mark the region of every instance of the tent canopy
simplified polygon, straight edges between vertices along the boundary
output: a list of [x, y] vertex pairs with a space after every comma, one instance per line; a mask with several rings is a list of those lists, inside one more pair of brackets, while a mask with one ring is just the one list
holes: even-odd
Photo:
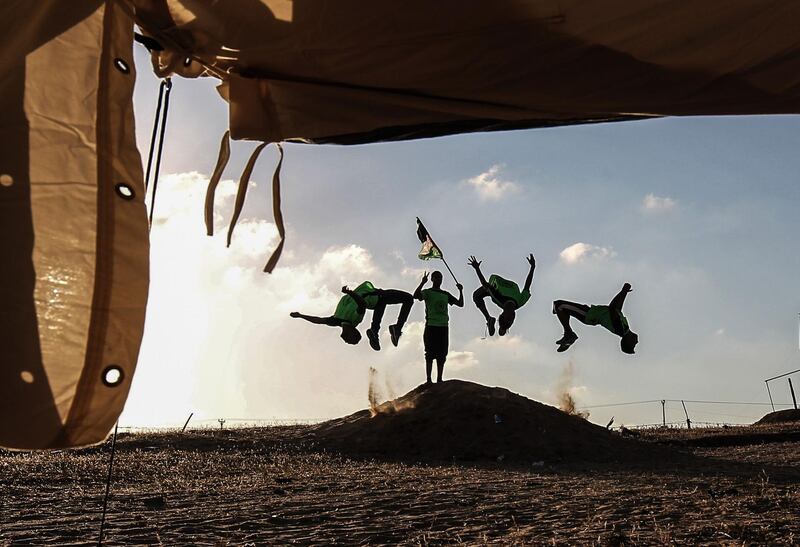
[[315, 142], [356, 143], [415, 138], [483, 130], [496, 130], [631, 119], [658, 116], [800, 113], [800, 4], [786, 0], [708, 0], [700, 3], [681, 0], [504, 0], [493, 2], [454, 0], [392, 2], [369, 0], [135, 0], [139, 25], [167, 47], [160, 60], [167, 69], [192, 77], [205, 73], [222, 78], [221, 92], [229, 101], [232, 138], [272, 141], [299, 139]]

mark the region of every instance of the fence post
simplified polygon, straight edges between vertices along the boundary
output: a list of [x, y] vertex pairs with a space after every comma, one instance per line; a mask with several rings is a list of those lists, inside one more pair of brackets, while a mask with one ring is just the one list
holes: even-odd
[[769, 386], [769, 380], [765, 380], [765, 383], [768, 393], [772, 409], [773, 413], [775, 410], [775, 409], [772, 397], [771, 396], [771, 392]]
[[685, 403], [682, 399], [681, 401], [682, 405], [685, 412], [686, 417], [687, 427], [689, 429], [691, 429], [691, 421], [689, 417], [688, 412], [686, 408]]
[[662, 409], [662, 419], [663, 427], [666, 427], [665, 407], [666, 400], [661, 399]]

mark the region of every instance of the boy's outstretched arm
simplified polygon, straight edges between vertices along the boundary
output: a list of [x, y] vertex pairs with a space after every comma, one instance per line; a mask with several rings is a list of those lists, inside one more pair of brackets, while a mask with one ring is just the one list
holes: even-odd
[[459, 291], [459, 296], [458, 300], [453, 304], [458, 307], [462, 307], [464, 306], [463, 285], [459, 283], [457, 284], [457, 288]]
[[526, 279], [523, 291], [530, 291], [530, 289], [532, 282], [536, 265], [535, 259], [532, 253], [526, 258], [530, 265], [530, 269]]
[[358, 309], [358, 313], [364, 313], [367, 307], [366, 302], [361, 295], [351, 290], [350, 290], [348, 286], [342, 286], [342, 293], [346, 294], [351, 297], [356, 301]]
[[422, 287], [427, 283], [428, 279], [428, 272], [425, 272], [422, 278], [420, 283], [414, 292], [413, 297], [418, 300], [423, 300], [422, 291]]
[[339, 326], [339, 322], [335, 318], [331, 316], [327, 317], [322, 317], [307, 315], [297, 312], [291, 312], [290, 316], [294, 318], [300, 318], [314, 324], [318, 324], [330, 326]]
[[628, 293], [632, 291], [631, 285], [629, 283], [625, 283], [620, 291], [612, 300], [609, 305], [610, 308], [620, 310], [622, 309], [625, 299]]
[[469, 258], [468, 264], [474, 268], [482, 286], [488, 287], [488, 283], [485, 278], [480, 269], [481, 261], [478, 261], [474, 255]]

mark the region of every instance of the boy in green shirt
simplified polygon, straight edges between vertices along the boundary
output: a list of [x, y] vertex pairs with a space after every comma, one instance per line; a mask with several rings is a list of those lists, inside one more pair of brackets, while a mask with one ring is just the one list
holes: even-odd
[[621, 338], [620, 342], [621, 350], [628, 354], [634, 354], [636, 345], [638, 341], [638, 335], [630, 330], [627, 319], [621, 311], [627, 294], [632, 291], [630, 283], [625, 283], [621, 290], [607, 306], [586, 305], [563, 300], [556, 300], [553, 304], [553, 313], [556, 314], [564, 329], [564, 336], [555, 343], [559, 345], [557, 352], [564, 352], [579, 338], [570, 325], [570, 318], [574, 317], [583, 323], [591, 326], [600, 325]]
[[468, 264], [474, 268], [482, 285], [473, 294], [473, 300], [486, 319], [488, 332], [490, 336], [494, 335], [495, 329], [495, 320], [489, 313], [484, 301], [488, 296], [499, 307], [503, 310], [497, 319], [499, 335], [504, 336], [515, 320], [516, 310], [523, 306], [531, 298], [530, 290], [535, 268], [535, 260], [531, 253], [527, 258], [530, 268], [523, 290], [521, 291], [516, 283], [495, 274], [491, 275], [487, 282], [480, 269], [481, 262], [477, 260], [475, 256], [470, 257]]
[[422, 290], [428, 279], [427, 271], [423, 276], [421, 282], [414, 293], [414, 298], [425, 302], [426, 318], [425, 328], [423, 337], [425, 353], [427, 384], [432, 384], [431, 376], [433, 360], [437, 361], [437, 383], [442, 383], [443, 370], [449, 347], [449, 322], [448, 305], [455, 305], [461, 308], [464, 304], [463, 291], [463, 285], [457, 284], [459, 296], [458, 300], [448, 292], [441, 289], [443, 275], [438, 271], [434, 271], [431, 275], [432, 288]]
[[404, 325], [407, 319], [413, 304], [412, 295], [404, 291], [393, 289], [377, 289], [370, 281], [365, 281], [354, 290], [350, 290], [347, 286], [341, 288], [344, 295], [340, 300], [333, 314], [327, 317], [320, 317], [302, 314], [298, 312], [291, 312], [290, 316], [294, 318], [300, 318], [315, 324], [319, 324], [341, 328], [341, 338], [348, 344], [358, 344], [362, 337], [357, 327], [363, 320], [367, 309], [373, 310], [371, 327], [366, 331], [371, 347], [376, 350], [380, 350], [379, 331], [382, 319], [387, 305], [402, 304], [396, 324], [388, 326], [393, 345], [397, 346]]

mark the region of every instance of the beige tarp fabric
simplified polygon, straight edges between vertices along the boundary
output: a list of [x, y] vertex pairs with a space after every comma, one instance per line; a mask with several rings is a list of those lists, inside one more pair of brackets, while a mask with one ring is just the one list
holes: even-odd
[[347, 143], [430, 136], [469, 131], [530, 127], [672, 115], [800, 113], [800, 1], [788, 0], [402, 0], [129, 0], [138, 6], [137, 17], [144, 29], [169, 48], [162, 56], [163, 69], [196, 77], [203, 70], [226, 81], [222, 91], [229, 97], [232, 138], [273, 141], [296, 138], [322, 142]]
[[99, 442], [107, 436], [123, 407], [136, 363], [142, 333], [148, 282], [148, 240], [140, 157], [135, 145], [132, 99], [134, 76], [132, 53], [132, 19], [121, 3], [92, 0], [6, 0], [0, 4], [0, 19], [6, 23], [0, 41], [0, 264], [0, 446], [25, 449], [79, 446]]

